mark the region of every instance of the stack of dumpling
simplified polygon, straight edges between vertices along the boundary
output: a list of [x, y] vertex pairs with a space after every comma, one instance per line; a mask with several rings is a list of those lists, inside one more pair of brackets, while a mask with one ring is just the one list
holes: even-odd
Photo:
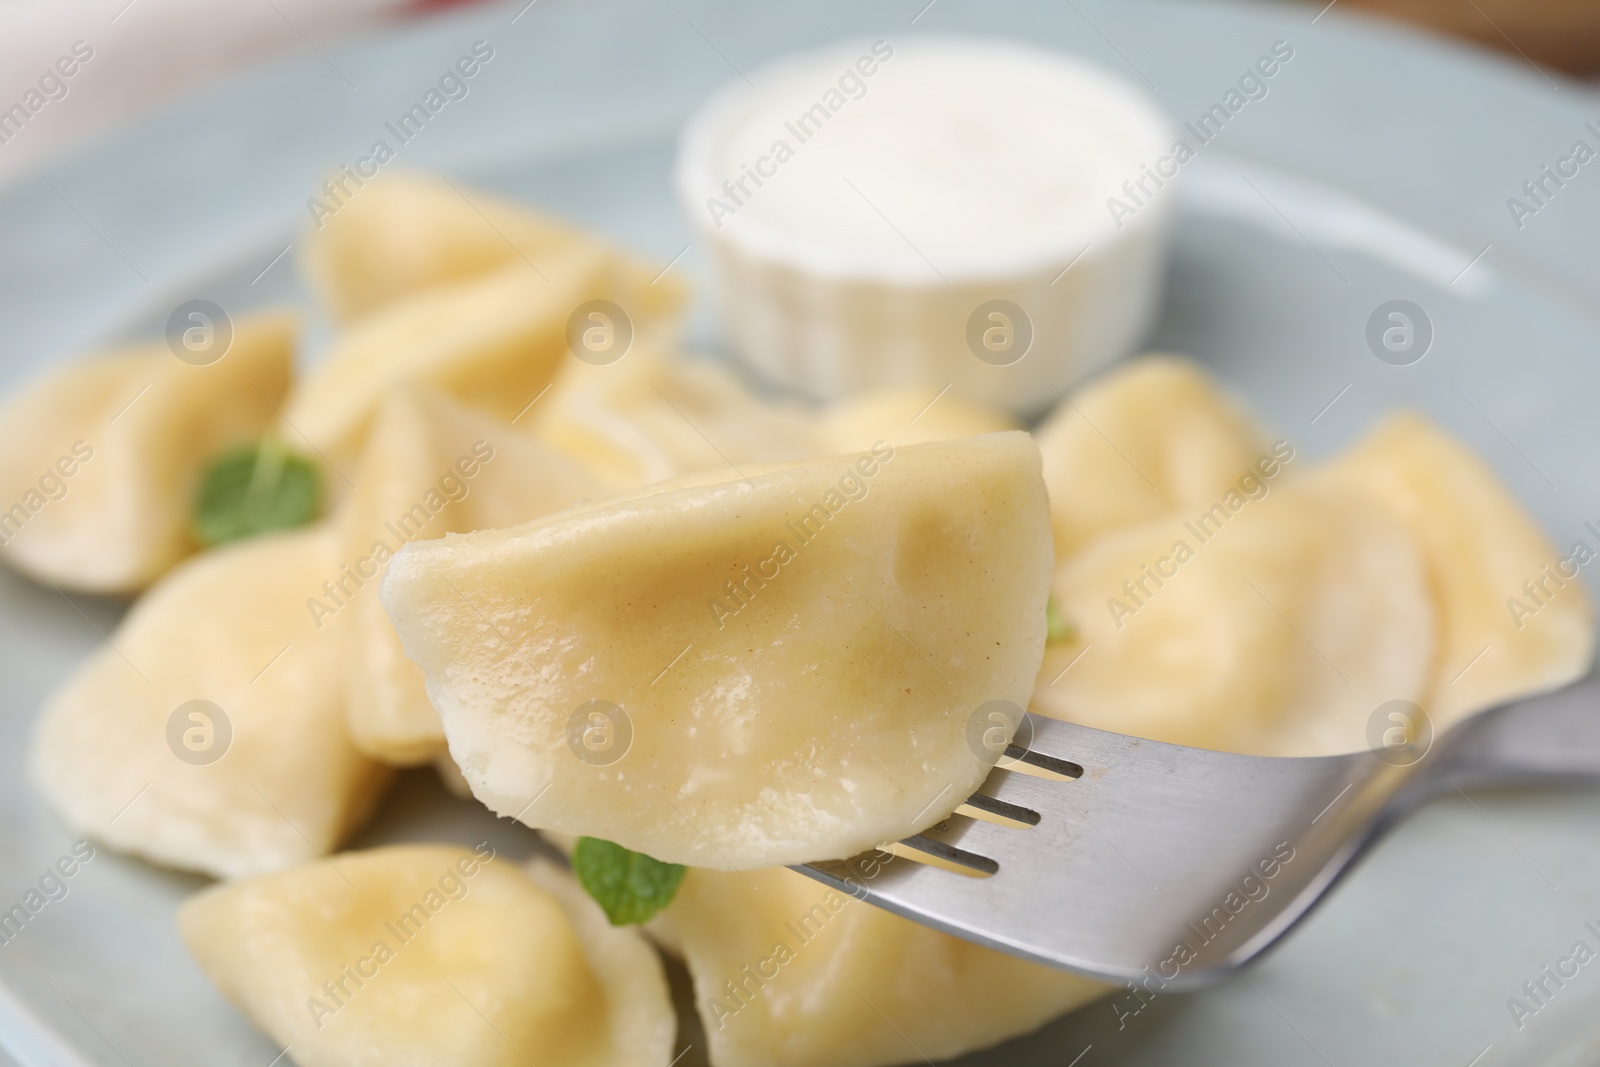
[[[308, 375], [295, 380], [293, 316], [241, 318], [226, 356], [198, 367], [157, 346], [105, 355], [47, 375], [12, 398], [0, 416], [1, 559], [62, 590], [141, 595], [119, 628], [44, 709], [32, 758], [37, 784], [71, 829], [150, 861], [223, 878], [181, 910], [181, 934], [217, 985], [304, 1065], [668, 1065], [678, 1048], [658, 950], [637, 929], [612, 927], [564, 869], [435, 844], [337, 852], [378, 805], [392, 768], [434, 763], [494, 811], [556, 835], [594, 835], [693, 869], [650, 935], [687, 964], [715, 1066], [867, 1067], [950, 1057], [1024, 1033], [1101, 995], [1107, 987], [957, 940], [837, 895], [784, 866], [860, 852], [942, 821], [990, 772], [968, 740], [972, 710], [996, 698], [1118, 732], [1239, 751], [1300, 755], [1365, 747], [1368, 715], [1386, 699], [1418, 702], [1441, 729], [1470, 710], [1582, 674], [1593, 647], [1592, 611], [1579, 584], [1569, 582], [1526, 618], [1508, 617], [1503, 599], [1557, 554], [1484, 466], [1420, 418], [1400, 415], [1339, 460], [1319, 467], [1265, 434], [1188, 362], [1137, 360], [1080, 391], [1029, 437], [1003, 416], [943, 394], [881, 393], [818, 412], [759, 397], [718, 366], [676, 355], [676, 321], [686, 296], [673, 274], [522, 208], [426, 178], [390, 176], [362, 188], [304, 242], [305, 265], [338, 329]], [[222, 450], [272, 435], [321, 470], [326, 518], [202, 552], [189, 520], [201, 471]], [[604, 717], [605, 745], [586, 749], [593, 714]]]
[[[1052, 594], [1072, 637], [1050, 646], [1033, 697], [1033, 709], [1085, 725], [1199, 747], [1273, 755], [1320, 755], [1368, 748], [1367, 721], [1384, 702], [1403, 699], [1424, 709], [1438, 732], [1472, 711], [1575, 679], [1587, 671], [1595, 644], [1592, 605], [1574, 574], [1546, 580], [1562, 556], [1482, 461], [1417, 414], [1394, 414], [1334, 461], [1315, 465], [1284, 440], [1273, 441], [1191, 363], [1147, 357], [1081, 390], [1036, 431], [1051, 497], [1057, 560]], [[1536, 611], [1522, 603], [1529, 580], [1546, 589]]]

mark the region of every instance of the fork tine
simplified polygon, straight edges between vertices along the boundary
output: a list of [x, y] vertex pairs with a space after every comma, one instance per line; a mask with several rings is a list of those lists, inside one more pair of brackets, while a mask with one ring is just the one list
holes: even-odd
[[1002, 824], [1021, 827], [1037, 825], [1041, 815], [1031, 809], [987, 796], [980, 792], [973, 795], [957, 809], [957, 813], [976, 818], [982, 818]]
[[956, 814], [905, 844], [915, 850], [981, 858], [994, 864], [990, 877], [972, 878], [882, 855], [795, 868], [858, 898], [969, 940], [1094, 977], [1182, 987], [1212, 980], [1270, 945], [1314, 901], [1370, 832], [1370, 824], [1410, 771], [1385, 764], [1370, 753], [1309, 759], [1254, 757], [1167, 745], [1030, 715], [1033, 732], [1028, 752], [1009, 755], [1050, 776], [997, 768], [971, 803], [1037, 812], [1038, 825], [1020, 826]]

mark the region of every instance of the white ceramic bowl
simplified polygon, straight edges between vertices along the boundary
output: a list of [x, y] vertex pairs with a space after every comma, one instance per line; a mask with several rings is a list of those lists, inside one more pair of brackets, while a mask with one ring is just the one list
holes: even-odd
[[1055, 403], [1059, 389], [1131, 350], [1143, 338], [1158, 302], [1179, 163], [1171, 155], [1177, 137], [1166, 118], [1137, 88], [1083, 61], [1013, 42], [918, 37], [841, 45], [779, 60], [714, 94], [684, 129], [676, 167], [677, 194], [716, 263], [725, 328], [735, 352], [767, 380], [826, 400], [877, 387], [925, 384], [1031, 416]]

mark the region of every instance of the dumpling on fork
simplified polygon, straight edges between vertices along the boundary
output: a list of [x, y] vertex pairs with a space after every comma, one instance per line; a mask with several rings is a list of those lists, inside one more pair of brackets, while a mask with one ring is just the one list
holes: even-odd
[[1052, 546], [1038, 451], [1026, 433], [1007, 433], [869, 452], [764, 474], [646, 494], [513, 527], [410, 545], [392, 560], [382, 594], [410, 657], [423, 667], [453, 755], [477, 797], [492, 809], [540, 828], [606, 839], [666, 861], [738, 870], [841, 857], [917, 832], [953, 811], [985, 779], [993, 759], [969, 728], [979, 708], [997, 699], [1024, 705], [1042, 657]]

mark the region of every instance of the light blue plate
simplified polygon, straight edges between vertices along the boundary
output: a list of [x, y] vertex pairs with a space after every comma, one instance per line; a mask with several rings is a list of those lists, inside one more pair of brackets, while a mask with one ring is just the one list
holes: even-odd
[[[177, 302], [205, 296], [232, 310], [304, 297], [285, 249], [308, 219], [304, 198], [330, 167], [355, 160], [478, 39], [496, 52], [470, 89], [400, 151], [396, 166], [439, 170], [540, 203], [668, 260], [690, 242], [667, 185], [675, 129], [716, 85], [782, 51], [865, 34], [895, 40], [925, 30], [1014, 36], [1085, 55], [1148, 85], [1180, 123], [1210, 108], [1276, 40], [1289, 42], [1295, 57], [1193, 162], [1157, 344], [1197, 354], [1312, 455], [1328, 454], [1395, 405], [1416, 405], [1478, 449], [1564, 546], [1600, 515], [1600, 160], [1586, 166], [1518, 229], [1505, 201], [1582, 139], [1600, 148], [1600, 100], [1516, 61], [1464, 53], [1414, 35], [1300, 7], [1082, 0], [1071, 3], [817, 0], [785, 5], [666, 0], [534, 4], [514, 0], [280, 63], [170, 108], [0, 196], [0, 376], [9, 385], [40, 365], [123, 336], [154, 333]], [[1162, 997], [1121, 1029], [1103, 1002], [1007, 1047], [960, 1061], [971, 1065], [1220, 1064], [1588, 1064], [1600, 1059], [1600, 962], [1587, 967], [1518, 1030], [1505, 1003], [1543, 966], [1566, 954], [1600, 912], [1600, 794], [1527, 792], [1435, 803], [1391, 838], [1285, 946], [1244, 978], [1196, 995]], [[266, 1067], [280, 1051], [222, 1000], [189, 960], [173, 932], [173, 909], [200, 882], [103, 853], [0, 954], [0, 1042], [21, 1065]], [[22, 749], [38, 705], [116, 622], [117, 606], [63, 598], [0, 572], [0, 909], [19, 899], [71, 842], [24, 782]], [[414, 775], [361, 843], [426, 836], [478, 841], [487, 832], [510, 854], [532, 848], [527, 833], [443, 796], [427, 776]], [[1431, 351], [1410, 367], [1380, 362], [1365, 342], [1372, 311], [1393, 298], [1419, 304], [1434, 327]], [[697, 319], [700, 339], [716, 347], [707, 303]], [[679, 268], [700, 275], [696, 251]]]

